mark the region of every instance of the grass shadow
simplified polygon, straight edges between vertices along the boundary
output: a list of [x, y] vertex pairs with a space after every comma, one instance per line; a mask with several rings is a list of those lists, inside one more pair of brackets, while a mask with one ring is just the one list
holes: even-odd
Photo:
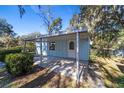
[[24, 85], [21, 86], [21, 88], [33, 88], [40, 87], [47, 83], [50, 79], [54, 77], [56, 74], [55, 72], [46, 73], [48, 72], [44, 73], [44, 74], [29, 82]]
[[124, 65], [117, 65], [117, 66], [122, 73], [124, 73]]

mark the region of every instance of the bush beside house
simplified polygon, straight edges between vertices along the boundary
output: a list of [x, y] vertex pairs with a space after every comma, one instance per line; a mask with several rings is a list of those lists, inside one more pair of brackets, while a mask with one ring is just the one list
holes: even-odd
[[15, 54], [11, 54], [7, 55], [5, 60], [6, 64], [6, 67], [9, 73], [15, 76], [22, 75], [23, 74], [31, 71], [33, 63], [33, 55], [28, 53], [28, 54], [21, 53], [17, 53]]
[[0, 49], [0, 61], [5, 62], [5, 59], [6, 55], [13, 53], [19, 53], [23, 50], [22, 49], [21, 47], [12, 47], [14, 48], [4, 49]]

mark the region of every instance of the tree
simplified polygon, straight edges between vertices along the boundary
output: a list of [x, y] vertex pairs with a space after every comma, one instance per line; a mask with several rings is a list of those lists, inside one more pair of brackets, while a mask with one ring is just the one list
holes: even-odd
[[124, 27], [124, 6], [81, 6], [80, 9], [80, 14], [79, 14], [81, 19], [80, 24], [85, 24], [85, 25], [88, 29], [88, 30], [90, 37], [91, 41], [93, 42], [93, 46], [95, 46], [98, 50], [102, 54], [105, 56], [110, 56], [109, 53], [109, 52], [107, 53], [103, 51], [103, 50], [107, 48], [107, 50], [110, 50], [109, 49], [114, 47], [115, 44], [117, 44], [117, 38], [118, 40], [120, 30]]
[[[40, 38], [41, 36], [40, 32], [34, 32], [27, 35], [24, 35], [20, 37], [20, 41], [19, 44], [25, 46], [24, 48], [24, 52], [26, 48], [26, 51], [30, 52], [34, 52], [35, 50], [35, 41], [34, 43], [35, 38]], [[25, 42], [22, 40], [29, 40], [29, 42]], [[30, 42], [30, 40], [31, 40], [31, 41]], [[25, 43], [25, 44], [24, 45], [24, 43]]]
[[0, 41], [3, 46], [7, 48], [12, 47], [14, 39], [9, 35], [2, 35], [4, 36], [0, 37]]
[[[115, 48], [117, 41], [120, 36], [121, 29], [123, 29], [124, 27], [124, 6], [80, 6], [80, 13], [74, 15], [70, 23], [73, 26], [78, 29], [85, 26], [88, 30], [89, 35], [92, 42], [93, 43], [92, 46], [93, 47], [98, 50], [98, 54], [106, 56], [110, 56], [108, 49], [109, 50], [111, 48]], [[108, 52], [107, 53], [103, 50], [107, 50]]]
[[50, 26], [50, 30], [51, 32], [55, 32], [56, 33], [60, 31], [62, 27], [62, 20], [59, 16], [59, 18], [55, 19]]
[[39, 8], [39, 14], [38, 15], [40, 16], [41, 20], [42, 21], [44, 26], [46, 27], [48, 34], [51, 34], [52, 33], [51, 30], [50, 26], [52, 23], [54, 19], [53, 15], [53, 11], [51, 10], [51, 6], [38, 6]]
[[22, 17], [25, 13], [26, 12], [23, 6], [22, 5], [18, 5], [20, 16], [21, 19]]
[[[37, 14], [37, 16], [38, 14], [41, 19], [41, 21], [46, 28], [49, 35], [50, 33], [51, 35], [51, 30], [50, 26], [52, 23], [54, 19], [53, 15], [53, 11], [51, 10], [51, 6], [44, 6], [38, 5], [37, 8], [38, 6], [38, 10], [39, 12]], [[18, 8], [19, 7], [20, 16], [22, 19], [22, 17], [26, 12], [25, 7], [21, 5], [21, 7], [19, 4]]]
[[122, 49], [120, 48], [124, 49], [124, 29], [122, 29], [119, 34], [119, 37], [117, 41], [118, 41], [116, 46], [114, 46], [118, 49]]
[[[38, 14], [41, 19], [41, 21], [46, 28], [48, 33], [48, 34], [52, 34], [53, 31], [55, 31], [55, 33], [61, 29], [62, 27], [62, 19], [60, 17], [56, 18], [54, 18], [53, 12], [51, 8], [51, 6], [44, 6], [38, 5], [37, 8], [38, 6], [38, 11], [37, 16]], [[25, 7], [21, 5], [18, 6], [19, 8], [20, 17], [22, 18], [22, 17], [26, 12]]]
[[32, 39], [31, 40], [36, 38], [41, 37], [41, 33], [39, 32], [35, 32], [31, 33], [27, 35], [22, 35], [20, 38], [24, 40], [27, 39], [28, 40]]
[[79, 18], [79, 14], [74, 14], [71, 20], [70, 21], [70, 25], [73, 27], [78, 29], [79, 25], [78, 22]]
[[0, 17], [0, 36], [4, 35], [7, 34], [5, 35], [15, 36], [17, 34], [12, 30], [13, 28], [13, 26], [7, 23], [8, 22], [4, 19], [1, 19]]
[[12, 29], [13, 29], [13, 26], [8, 23], [7, 22], [5, 19], [0, 19], [0, 45], [1, 47], [5, 47], [8, 48], [13, 46], [15, 41], [14, 38], [16, 34]]

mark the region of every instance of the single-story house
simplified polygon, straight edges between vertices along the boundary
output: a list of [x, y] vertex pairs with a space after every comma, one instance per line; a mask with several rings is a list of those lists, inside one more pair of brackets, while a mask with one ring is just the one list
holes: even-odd
[[[69, 30], [65, 31], [59, 31], [58, 33], [42, 35], [39, 37], [38, 37], [31, 39], [25, 39], [24, 42], [25, 42], [24, 47], [24, 51], [27, 51], [25, 50], [26, 46], [26, 42], [28, 41], [31, 42], [29, 41], [34, 41], [36, 45], [36, 55], [38, 55], [40, 59], [40, 64], [44, 63], [44, 57], [45, 58], [54, 57], [52, 58], [62, 59], [60, 58], [65, 59], [72, 60], [74, 61], [71, 61], [75, 67], [76, 65], [76, 75], [77, 85], [78, 83], [80, 78], [80, 74], [82, 71], [80, 68], [80, 64], [86, 64], [86, 66], [88, 65], [90, 45], [90, 41], [88, 31], [85, 29], [81, 30], [78, 30], [74, 31], [76, 30], [68, 31]], [[50, 62], [53, 62], [54, 64], [54, 61], [47, 62], [47, 60], [45, 63], [48, 64], [46, 63], [50, 64]], [[71, 70], [74, 70], [75, 73], [74, 67], [73, 69]], [[73, 67], [74, 66], [70, 65], [71, 66]], [[59, 62], [61, 62], [60, 60]], [[61, 68], [60, 66], [59, 68]]]
[[[59, 32], [54, 34], [42, 35], [41, 37], [35, 38], [36, 46], [36, 54], [40, 56], [40, 61], [42, 65], [43, 59], [45, 57], [52, 57], [56, 58], [60, 59], [59, 58], [69, 59], [73, 59], [76, 61], [73, 61], [76, 66], [76, 76], [77, 84], [79, 84], [80, 76], [81, 71], [80, 68], [80, 64], [83, 64], [83, 62], [87, 64], [88, 64], [89, 57], [90, 43], [88, 32], [85, 28], [84, 30], [68, 31], [59, 31]], [[26, 44], [25, 45], [26, 47]]]
[[90, 44], [88, 34], [89, 33], [85, 30], [79, 30], [77, 31], [70, 31], [72, 32], [64, 31], [60, 31], [59, 33], [50, 35], [42, 35], [41, 38], [37, 39], [36, 43], [36, 47], [37, 53], [38, 55], [47, 56], [61, 57], [64, 58], [70, 58], [74, 59], [79, 58], [79, 60], [89, 60], [89, 54]]

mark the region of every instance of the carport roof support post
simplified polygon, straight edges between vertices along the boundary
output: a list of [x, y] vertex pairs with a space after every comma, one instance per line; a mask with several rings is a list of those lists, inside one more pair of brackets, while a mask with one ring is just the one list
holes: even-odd
[[40, 62], [42, 62], [42, 38], [40, 44], [41, 45], [40, 49], [41, 53], [40, 58]]
[[77, 87], [78, 86], [80, 81], [79, 78], [79, 32], [77, 30], [76, 35], [76, 67], [77, 69], [76, 72], [77, 70], [76, 75], [76, 79], [77, 77], [76, 82]]

